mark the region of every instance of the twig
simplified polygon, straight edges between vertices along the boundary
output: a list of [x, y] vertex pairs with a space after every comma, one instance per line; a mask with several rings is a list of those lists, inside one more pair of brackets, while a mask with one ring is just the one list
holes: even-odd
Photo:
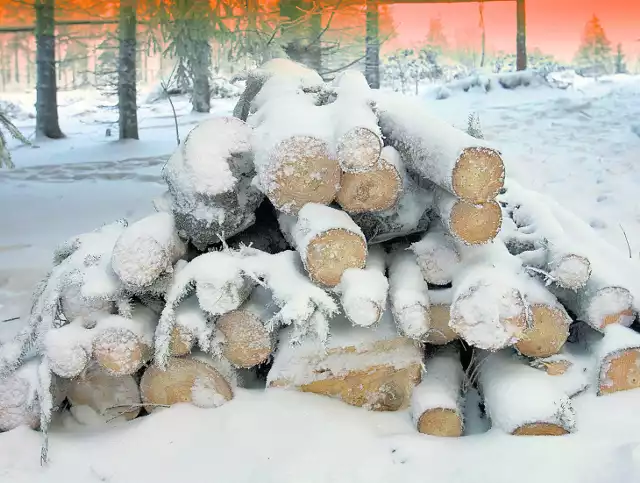
[[622, 225], [620, 224], [619, 223], [620, 228], [622, 231], [627, 245], [629, 257], [631, 259], [633, 258], [632, 253], [632, 251], [629, 240], [625, 231]]
[[13, 321], [18, 320], [20, 319], [19, 315], [18, 317], [16, 317], [5, 319], [1, 321], [2, 323], [9, 322]]
[[544, 276], [550, 280], [554, 282], [558, 282], [559, 281], [550, 274], [549, 273], [535, 267], [527, 266], [525, 266], [524, 269], [527, 270], [540, 274]]
[[[133, 409], [131, 408], [148, 407], [161, 407], [168, 408], [171, 406], [164, 404], [142, 403], [134, 403], [132, 404], [118, 405], [107, 408], [107, 410], [111, 409], [126, 408]], [[107, 423], [112, 421], [126, 414], [131, 411], [123, 411], [114, 416], [106, 421]]]

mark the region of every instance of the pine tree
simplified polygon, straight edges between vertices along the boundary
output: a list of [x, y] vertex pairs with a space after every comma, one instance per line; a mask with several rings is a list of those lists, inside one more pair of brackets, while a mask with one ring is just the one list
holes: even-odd
[[0, 169], [4, 166], [11, 168], [15, 167], [11, 158], [11, 154], [7, 146], [8, 141], [3, 132], [3, 128], [14, 138], [25, 144], [31, 144], [18, 129], [14, 125], [6, 114], [0, 111]]
[[584, 70], [597, 76], [611, 72], [612, 68], [611, 45], [597, 16], [594, 14], [592, 18], [586, 24], [583, 32], [581, 44], [578, 51], [576, 61]]
[[446, 37], [444, 33], [444, 28], [441, 20], [438, 16], [430, 19], [429, 30], [427, 36], [427, 42], [431, 47], [436, 49], [440, 52], [446, 51], [448, 47], [448, 42]]
[[627, 68], [624, 54], [622, 50], [622, 45], [618, 42], [617, 46], [615, 58], [615, 74], [622, 74], [627, 72]]

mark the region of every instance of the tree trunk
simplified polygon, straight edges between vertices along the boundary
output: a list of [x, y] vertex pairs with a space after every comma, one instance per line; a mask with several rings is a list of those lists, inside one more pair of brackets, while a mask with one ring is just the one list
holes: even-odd
[[379, 28], [379, 8], [376, 0], [368, 0], [366, 6], [366, 44], [365, 67], [365, 75], [371, 89], [380, 89], [380, 75], [379, 71], [380, 59]]
[[517, 0], [517, 57], [516, 61], [517, 65], [517, 70], [525, 70], [527, 66], [526, 37], [526, 17], [525, 0]]
[[20, 85], [20, 81], [19, 54], [19, 45], [16, 40], [16, 44], [14, 48], [14, 64], [15, 74], [14, 72], [15, 80], [16, 84]]
[[192, 107], [195, 112], [206, 113], [210, 112], [210, 100], [211, 94], [209, 80], [209, 68], [211, 64], [211, 48], [208, 40], [204, 39], [194, 40], [193, 51], [193, 55], [189, 61], [193, 84], [192, 99]]
[[65, 137], [59, 126], [57, 106], [57, 87], [56, 83], [55, 44], [54, 0], [36, 0], [35, 6], [36, 26], [37, 97], [36, 102], [36, 136], [57, 139]]
[[139, 139], [137, 117], [136, 88], [136, 0], [122, 0], [120, 10], [119, 41], [118, 78], [119, 139]]

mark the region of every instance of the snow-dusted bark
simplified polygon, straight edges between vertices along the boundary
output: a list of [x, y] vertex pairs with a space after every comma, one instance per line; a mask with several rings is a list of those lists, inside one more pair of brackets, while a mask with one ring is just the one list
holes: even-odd
[[[336, 286], [345, 270], [352, 268], [363, 268], [366, 262], [367, 250], [366, 240], [360, 228], [345, 212], [316, 203], [307, 203], [299, 212], [295, 225], [291, 228], [290, 235], [296, 249], [298, 251], [311, 280], [322, 285], [332, 287]], [[280, 225], [286, 230], [289, 226], [289, 219]]]
[[170, 357], [164, 369], [154, 366], [150, 366], [145, 370], [140, 383], [140, 389], [143, 404], [148, 412], [154, 411], [163, 405], [170, 405], [188, 402], [200, 407], [211, 408], [220, 406], [233, 398], [233, 391], [229, 384], [221, 374], [211, 365], [191, 357], [181, 358]]
[[177, 307], [175, 314], [175, 325], [171, 333], [170, 354], [174, 356], [182, 356], [188, 354], [196, 342], [204, 340], [208, 341], [212, 332], [212, 326], [209, 322], [206, 315], [200, 306], [196, 295], [194, 294], [181, 301]]
[[347, 172], [342, 173], [340, 190], [337, 194], [336, 200], [344, 210], [350, 213], [377, 212], [391, 210], [398, 202], [403, 191], [405, 174], [399, 154], [391, 145], [383, 148], [376, 162], [365, 171]]
[[429, 290], [430, 308], [430, 328], [424, 341], [429, 344], [436, 345], [445, 345], [459, 338], [458, 334], [449, 326], [453, 291], [450, 287], [445, 289]]
[[389, 296], [391, 311], [400, 333], [412, 339], [423, 340], [429, 332], [430, 326], [430, 304], [428, 286], [423, 278], [414, 253], [404, 247], [399, 247], [389, 254], [388, 260], [389, 288]]
[[277, 314], [279, 307], [274, 303], [268, 290], [258, 285], [244, 304], [237, 309], [221, 316], [216, 323], [216, 328], [222, 335], [219, 349], [224, 357], [233, 365], [240, 368], [250, 368], [267, 360], [274, 348], [275, 334], [271, 320]]
[[346, 317], [355, 325], [366, 327], [372, 326], [378, 323], [386, 309], [389, 283], [385, 275], [386, 271], [386, 254], [383, 248], [379, 246], [369, 247], [366, 265], [365, 269], [349, 268], [343, 272], [340, 283], [335, 289], [340, 295], [342, 306]]
[[487, 412], [491, 419], [492, 426], [513, 435], [562, 435], [572, 432], [575, 428], [575, 414], [569, 398], [565, 392], [551, 382], [546, 374], [529, 366], [524, 359], [507, 350], [485, 355], [479, 359], [479, 384]]
[[129, 375], [115, 376], [109, 373], [97, 364], [93, 363], [81, 375], [70, 382], [66, 396], [71, 404], [71, 413], [78, 422], [89, 425], [119, 420], [132, 420], [140, 413], [140, 391], [134, 377]]
[[127, 290], [133, 293], [142, 293], [162, 276], [171, 272], [175, 263], [186, 254], [186, 246], [177, 233], [173, 217], [170, 213], [160, 212], [142, 219], [128, 226], [119, 237], [114, 246], [111, 261], [112, 268]]
[[354, 70], [345, 70], [334, 79], [333, 84], [338, 98], [331, 105], [337, 158], [343, 172], [352, 173], [372, 170], [378, 162], [383, 144], [380, 130], [373, 108], [372, 93], [364, 76], [361, 72]]
[[452, 437], [462, 436], [463, 426], [463, 404], [462, 391], [464, 375], [458, 350], [451, 345], [438, 350], [426, 360], [421, 382], [414, 390], [412, 395], [411, 406], [412, 415], [419, 432], [435, 436]]
[[422, 272], [425, 281], [433, 285], [447, 285], [451, 283], [453, 279], [453, 275], [458, 267], [460, 262], [460, 257], [453, 237], [444, 228], [441, 223], [436, 222], [431, 224], [426, 234], [422, 237], [420, 241], [414, 243], [410, 246], [416, 256], [418, 264]]
[[291, 344], [291, 329], [283, 329], [273, 364], [267, 379], [267, 386], [273, 388], [290, 388], [337, 398], [348, 404], [378, 411], [393, 411], [408, 408], [413, 387], [420, 381], [421, 361], [421, 351], [415, 343], [398, 335], [388, 310], [375, 328], [354, 327], [344, 316], [338, 316], [331, 320], [331, 337], [325, 344], [317, 337], [307, 337], [299, 344]]
[[352, 215], [353, 220], [360, 226], [369, 244], [383, 243], [394, 238], [421, 232], [427, 229], [430, 221], [430, 211], [433, 201], [433, 192], [420, 186], [409, 178], [405, 177], [402, 193], [394, 207], [390, 209], [378, 212], [365, 212]]
[[431, 116], [426, 105], [399, 94], [379, 93], [375, 99], [382, 133], [389, 143], [402, 153], [408, 169], [424, 180], [429, 180], [458, 197], [471, 203], [483, 203], [493, 200], [503, 186], [504, 178], [504, 166], [499, 152], [487, 145], [484, 141], [474, 138], [439, 119]]
[[243, 230], [255, 222], [254, 212], [264, 197], [252, 183], [255, 172], [253, 166], [250, 140], [252, 132], [251, 127], [242, 121], [232, 117], [219, 117], [202, 122], [192, 130], [171, 157], [164, 169], [163, 174], [168, 186], [176, 225], [181, 236], [192, 241], [195, 246], [202, 250]]

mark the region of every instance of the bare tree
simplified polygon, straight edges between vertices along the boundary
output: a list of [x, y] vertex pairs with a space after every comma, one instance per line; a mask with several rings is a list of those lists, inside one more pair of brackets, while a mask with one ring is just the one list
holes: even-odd
[[119, 136], [120, 139], [139, 139], [137, 118], [136, 85], [136, 48], [137, 44], [136, 31], [137, 20], [136, 15], [137, 0], [121, 0], [120, 7], [119, 42], [118, 81]]

